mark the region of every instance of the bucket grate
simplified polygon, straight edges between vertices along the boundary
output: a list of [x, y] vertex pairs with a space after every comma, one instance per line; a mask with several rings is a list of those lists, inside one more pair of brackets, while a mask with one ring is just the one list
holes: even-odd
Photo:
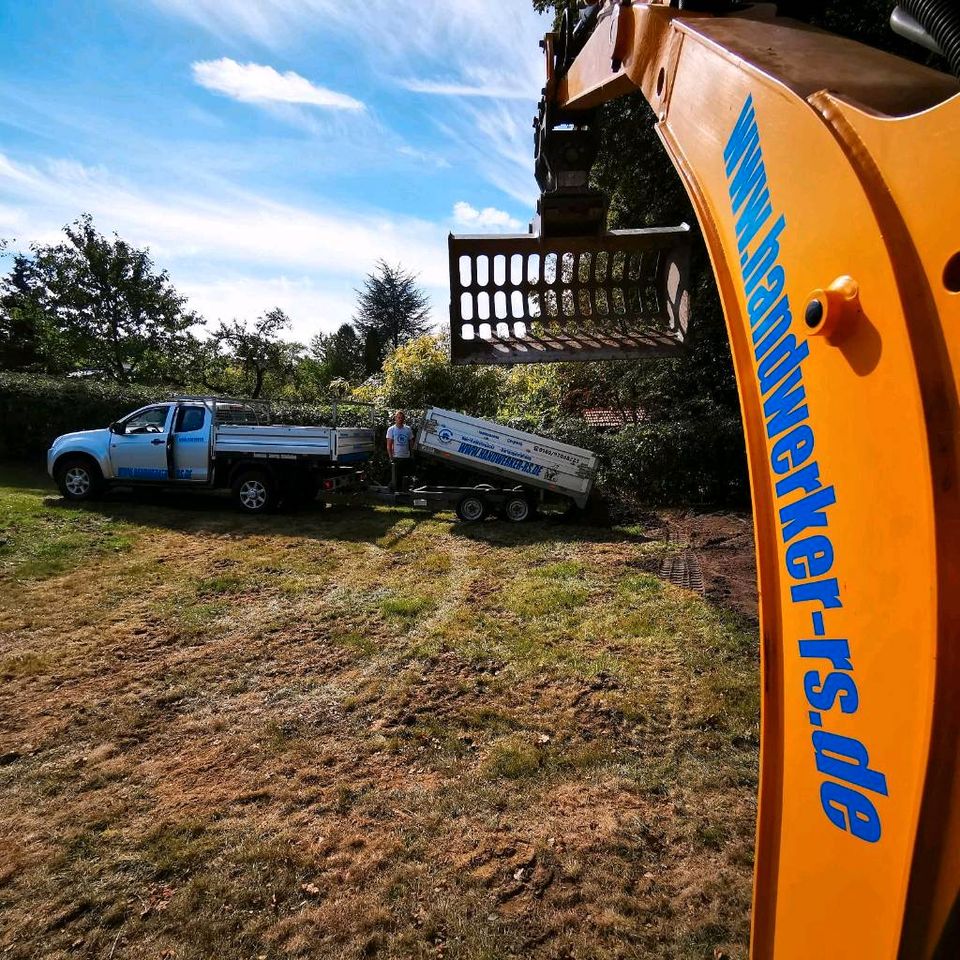
[[508, 236], [449, 236], [451, 352], [454, 364], [506, 364], [578, 360], [617, 359], [672, 355], [682, 347], [688, 320], [689, 226], [613, 232], [592, 236], [542, 238], [534, 235]]

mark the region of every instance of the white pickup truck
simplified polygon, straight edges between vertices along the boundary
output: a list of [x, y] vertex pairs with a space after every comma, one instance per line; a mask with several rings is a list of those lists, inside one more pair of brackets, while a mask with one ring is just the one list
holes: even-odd
[[374, 435], [371, 429], [265, 424], [263, 410], [255, 404], [212, 397], [186, 397], [141, 407], [105, 428], [61, 435], [48, 450], [47, 468], [67, 500], [84, 500], [95, 496], [108, 485], [153, 485], [197, 489], [230, 488], [237, 508], [248, 513], [268, 512], [282, 500], [312, 499], [323, 485], [333, 488], [358, 478], [358, 468], [374, 454]]

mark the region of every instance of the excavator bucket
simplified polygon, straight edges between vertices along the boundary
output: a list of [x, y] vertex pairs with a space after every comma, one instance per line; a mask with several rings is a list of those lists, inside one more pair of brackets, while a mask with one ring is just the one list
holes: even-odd
[[553, 98], [556, 72], [584, 41], [572, 28], [565, 28], [557, 50], [552, 33], [543, 41], [547, 62], [547, 84], [534, 125], [535, 174], [541, 193], [530, 235], [449, 236], [451, 359], [453, 364], [499, 364], [626, 359], [673, 355], [682, 348], [689, 315], [688, 271], [690, 230], [687, 226], [605, 232], [609, 198], [590, 184], [590, 173], [600, 145], [596, 111], [562, 111]]
[[451, 357], [453, 364], [506, 364], [672, 356], [682, 347], [688, 323], [689, 226], [669, 227], [575, 236], [449, 236], [451, 292]]

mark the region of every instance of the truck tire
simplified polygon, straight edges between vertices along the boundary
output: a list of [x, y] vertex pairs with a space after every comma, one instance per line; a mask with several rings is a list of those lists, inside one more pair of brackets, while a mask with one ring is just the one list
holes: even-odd
[[530, 519], [534, 514], [534, 508], [530, 501], [525, 495], [519, 494], [515, 494], [510, 496], [504, 501], [500, 511], [501, 516], [509, 522], [518, 523], [524, 522]]
[[56, 464], [55, 477], [58, 488], [65, 499], [76, 502], [94, 499], [103, 490], [103, 476], [98, 466], [90, 457], [80, 456], [66, 456]]
[[456, 506], [456, 514], [459, 520], [463, 522], [477, 522], [485, 518], [488, 512], [488, 506], [486, 501], [482, 495], [477, 493], [466, 493], [458, 502]]
[[279, 493], [275, 479], [268, 471], [255, 468], [240, 470], [232, 482], [232, 493], [234, 504], [241, 512], [249, 514], [260, 514], [271, 512], [278, 503]]

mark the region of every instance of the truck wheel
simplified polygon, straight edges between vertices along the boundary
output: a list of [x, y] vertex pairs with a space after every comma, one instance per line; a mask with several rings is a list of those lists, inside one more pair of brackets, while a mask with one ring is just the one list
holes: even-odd
[[519, 523], [530, 519], [533, 514], [533, 509], [531, 503], [525, 496], [519, 495], [515, 495], [508, 498], [504, 503], [501, 512], [503, 518], [510, 522]]
[[486, 501], [481, 495], [469, 493], [463, 496], [456, 505], [456, 514], [459, 519], [464, 522], [476, 522], [481, 520], [487, 515], [488, 509]]
[[245, 513], [252, 514], [262, 514], [270, 511], [276, 506], [278, 499], [278, 494], [273, 477], [265, 471], [257, 469], [242, 470], [234, 480], [232, 487], [233, 500], [238, 509]]
[[58, 463], [55, 472], [57, 484], [64, 498], [73, 501], [82, 501], [95, 498], [101, 491], [103, 484], [102, 475], [97, 465], [90, 459], [86, 457], [67, 457]]

